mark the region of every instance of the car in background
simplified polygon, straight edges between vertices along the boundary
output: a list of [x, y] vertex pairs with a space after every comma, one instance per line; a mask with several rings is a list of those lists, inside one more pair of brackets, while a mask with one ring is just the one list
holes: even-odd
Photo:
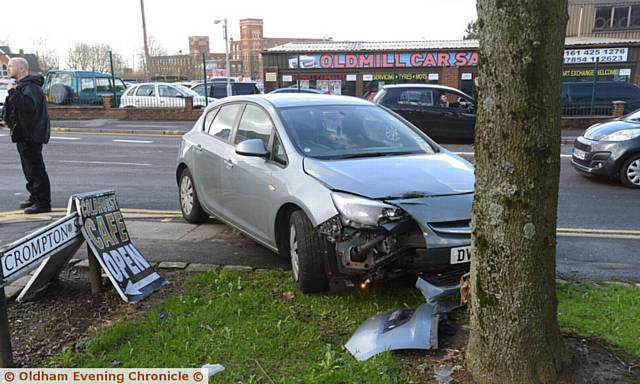
[[[243, 95], [260, 94], [260, 91], [254, 82], [235, 82], [231, 82], [232, 91], [232, 95]], [[226, 81], [214, 81], [207, 84], [208, 97], [217, 99], [227, 97], [227, 85]], [[204, 83], [199, 83], [201, 84], [194, 85], [191, 89], [200, 95], [205, 96], [205, 87]]]
[[316, 94], [327, 94], [329, 93], [318, 89], [310, 88], [285, 87], [287, 88], [282, 88], [276, 89], [268, 93], [271, 93], [269, 94], [278, 93], [295, 93]]
[[[640, 87], [631, 83], [619, 81], [599, 81], [595, 83], [595, 90], [593, 82], [565, 82], [562, 86], [562, 114], [566, 116], [569, 115], [599, 115], [610, 116], [612, 112], [612, 106], [614, 101], [625, 101], [624, 114], [629, 113], [640, 108]], [[593, 100], [593, 111], [592, 108], [592, 98]]]
[[575, 170], [583, 174], [601, 176], [612, 178], [618, 178], [623, 185], [633, 188], [640, 189], [640, 109], [629, 114], [603, 123], [596, 124], [588, 128], [583, 135], [578, 137], [574, 143], [571, 162]]
[[457, 142], [472, 143], [474, 139], [474, 133], [476, 113], [476, 107], [475, 100], [470, 96], [455, 88], [441, 85], [429, 84], [398, 84], [383, 86], [373, 98], [373, 102], [388, 108], [397, 113], [420, 129], [432, 138], [438, 142]]
[[[198, 109], [206, 106], [206, 99], [190, 89], [179, 84], [163, 83], [142, 83], [129, 87], [120, 99], [120, 108], [184, 108], [185, 104], [184, 98], [188, 96], [193, 97], [193, 108]], [[209, 99], [212, 103], [215, 99]]]
[[8, 91], [9, 87], [13, 84], [13, 80], [5, 79], [0, 79], [0, 121], [4, 120], [3, 119], [4, 107], [5, 100], [8, 95]]
[[[43, 88], [44, 96], [47, 103], [62, 105], [63, 104], [91, 104], [98, 105], [102, 104], [102, 96], [107, 95], [114, 95], [114, 86], [111, 74], [91, 71], [59, 70], [52, 70], [48, 72]], [[120, 97], [126, 88], [125, 84], [119, 77], [115, 77], [115, 93], [116, 99]]]
[[239, 230], [271, 250], [291, 260], [293, 278], [303, 293], [352, 287], [362, 283], [418, 272], [430, 273], [440, 276], [442, 285], [457, 285], [461, 275], [468, 272], [471, 254], [471, 209], [474, 191], [474, 169], [469, 162], [439, 146], [421, 131], [385, 108], [358, 98], [328, 95], [267, 94], [224, 98], [208, 106], [193, 128], [182, 137], [176, 171], [180, 205], [183, 216], [189, 223], [202, 223], [211, 215]]

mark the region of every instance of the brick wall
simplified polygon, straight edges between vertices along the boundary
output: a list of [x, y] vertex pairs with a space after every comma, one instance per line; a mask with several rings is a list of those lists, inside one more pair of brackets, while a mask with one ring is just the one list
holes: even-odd
[[439, 82], [440, 84], [456, 88], [459, 88], [459, 76], [460, 76], [458, 67], [442, 67], [441, 78]]
[[51, 107], [48, 109], [51, 120], [80, 120], [103, 119], [134, 120], [182, 121], [196, 121], [203, 111], [186, 111], [182, 109], [118, 109], [118, 108], [107, 110], [101, 107]]

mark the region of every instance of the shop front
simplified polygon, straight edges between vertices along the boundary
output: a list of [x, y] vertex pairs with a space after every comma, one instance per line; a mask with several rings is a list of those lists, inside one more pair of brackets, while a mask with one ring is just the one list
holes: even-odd
[[[302, 88], [317, 88], [331, 94], [371, 98], [383, 85], [403, 83], [438, 84], [455, 87], [475, 98], [478, 56], [478, 40], [456, 41], [382, 42], [329, 42], [306, 44], [289, 43], [263, 52], [265, 92], [281, 87], [298, 86]], [[620, 81], [640, 83], [640, 71], [637, 66], [640, 59], [640, 40], [567, 38], [564, 54], [563, 82], [586, 81], [609, 81]]]

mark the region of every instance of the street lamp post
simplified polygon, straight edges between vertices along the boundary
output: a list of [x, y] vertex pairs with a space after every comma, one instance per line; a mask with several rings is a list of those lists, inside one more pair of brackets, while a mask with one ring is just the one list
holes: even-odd
[[214, 24], [218, 24], [223, 22], [223, 29], [224, 35], [223, 37], [225, 41], [225, 51], [226, 71], [227, 87], [226, 85], [227, 92], [227, 96], [232, 96], [232, 89], [230, 79], [230, 73], [229, 50], [228, 42], [227, 27], [227, 19], [222, 19], [214, 20]]

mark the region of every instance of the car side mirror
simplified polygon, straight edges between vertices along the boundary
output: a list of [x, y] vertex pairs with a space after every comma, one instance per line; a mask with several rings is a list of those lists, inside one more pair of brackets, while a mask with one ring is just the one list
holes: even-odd
[[268, 157], [269, 153], [262, 139], [250, 139], [240, 142], [236, 147], [235, 152], [240, 155], [244, 156], [255, 157]]

